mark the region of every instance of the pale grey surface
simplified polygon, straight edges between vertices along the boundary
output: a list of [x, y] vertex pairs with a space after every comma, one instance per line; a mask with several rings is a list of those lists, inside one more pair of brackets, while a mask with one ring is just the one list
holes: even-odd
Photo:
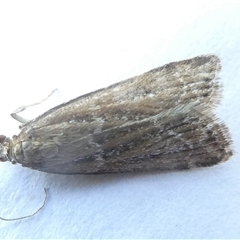
[[125, 174], [94, 176], [63, 176], [42, 173], [6, 163], [0, 164], [0, 217], [16, 217], [30, 214], [41, 205], [44, 196], [43, 187], [49, 188], [50, 194], [45, 208], [33, 218], [15, 222], [0, 222], [0, 238], [240, 238], [240, 157], [238, 149], [240, 136], [239, 126], [240, 122], [239, 104], [240, 100], [240, 67], [239, 63], [240, 49], [240, 2], [215, 2], [203, 3], [196, 1], [189, 3], [183, 1], [166, 3], [168, 1], [134, 1], [130, 2], [96, 1], [89, 2], [67, 1], [26, 1], [14, 2], [6, 1], [0, 3], [1, 36], [0, 40], [1, 118], [1, 126], [0, 133], [10, 136], [19, 132], [17, 123], [8, 115], [19, 106], [37, 101], [43, 98], [57, 87], [60, 93], [35, 111], [25, 112], [23, 116], [32, 117], [60, 101], [64, 101], [144, 72], [169, 62], [181, 60], [203, 54], [214, 53], [222, 59], [222, 69], [220, 76], [224, 85], [223, 99], [216, 111], [220, 118], [226, 122], [230, 129], [234, 143], [235, 154], [229, 162], [210, 168], [168, 173]]

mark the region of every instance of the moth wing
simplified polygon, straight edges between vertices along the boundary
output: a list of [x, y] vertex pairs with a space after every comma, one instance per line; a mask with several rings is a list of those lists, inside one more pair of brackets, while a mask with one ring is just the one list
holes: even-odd
[[[231, 153], [227, 139], [227, 131], [223, 124], [214, 123], [216, 119], [189, 108], [173, 109], [149, 118], [106, 129], [102, 131], [82, 135], [78, 132], [83, 127], [80, 125], [76, 125], [69, 128], [64, 128], [61, 135], [55, 135], [55, 142], [51, 141], [53, 133], [49, 134], [47, 128], [40, 129], [31, 133], [31, 138], [37, 143], [38, 155], [32, 145], [30, 149], [35, 154], [25, 162], [26, 166], [42, 171], [65, 174], [85, 174], [108, 173], [154, 170], [162, 170], [185, 169], [201, 166], [209, 166], [228, 159]], [[44, 148], [39, 143], [45, 143], [48, 142], [50, 146], [56, 144], [58, 151], [55, 155], [47, 158], [42, 155]], [[37, 135], [42, 137], [37, 139]], [[27, 152], [23, 155], [28, 156]], [[58, 131], [62, 129], [55, 129]]]
[[40, 127], [55, 124], [70, 123], [76, 121], [82, 123], [83, 122], [103, 121], [114, 122], [113, 125], [127, 122], [132, 119], [143, 119], [157, 114], [161, 112], [178, 106], [192, 104], [196, 107], [204, 105], [208, 110], [218, 103], [221, 95], [220, 90], [221, 86], [217, 80], [217, 74], [221, 67], [219, 58], [214, 55], [205, 55], [186, 60], [170, 63], [152, 70], [143, 74], [112, 85], [106, 88], [84, 95], [51, 109], [24, 126]]
[[21, 141], [26, 143], [25, 156], [29, 156], [23, 165], [43, 171], [66, 174], [141, 171], [149, 169], [159, 169], [163, 170], [179, 168], [185, 168], [224, 161], [231, 155], [226, 127], [222, 124], [218, 124], [215, 117], [211, 114], [210, 110], [218, 101], [220, 97], [220, 85], [217, 79], [217, 73], [220, 69], [219, 59], [214, 54], [168, 64], [127, 80], [97, 91], [87, 94], [51, 109], [37, 118], [24, 125], [20, 135]]

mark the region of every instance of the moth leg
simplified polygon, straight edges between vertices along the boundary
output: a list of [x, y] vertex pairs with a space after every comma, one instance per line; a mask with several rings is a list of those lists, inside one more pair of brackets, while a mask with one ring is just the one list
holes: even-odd
[[18, 115], [20, 113], [27, 109], [28, 107], [32, 107], [33, 106], [38, 105], [47, 100], [48, 98], [49, 100], [49, 97], [53, 95], [53, 93], [57, 91], [57, 89], [54, 89], [47, 97], [38, 102], [28, 105], [20, 107], [17, 109], [12, 113], [11, 114], [12, 117], [16, 120], [24, 124], [28, 122], [29, 122], [29, 120], [22, 117]]

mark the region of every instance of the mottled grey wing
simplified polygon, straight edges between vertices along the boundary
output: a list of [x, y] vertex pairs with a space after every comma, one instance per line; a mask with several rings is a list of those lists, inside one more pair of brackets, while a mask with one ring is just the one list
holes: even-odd
[[170, 109], [180, 105], [186, 105], [193, 102], [195, 106], [201, 106], [204, 104], [207, 109], [217, 104], [221, 96], [219, 90], [220, 86], [217, 80], [217, 74], [220, 69], [220, 61], [218, 57], [214, 55], [207, 55], [177, 62], [170, 63], [152, 70], [141, 75], [131, 78], [108, 87], [79, 97], [49, 110], [26, 125], [35, 127], [48, 126], [55, 124], [69, 123], [74, 122], [80, 122], [108, 121], [109, 125], [123, 124], [132, 120], [141, 119], [158, 114], [162, 111]]
[[[23, 165], [42, 171], [65, 174], [92, 173], [106, 173], [135, 171], [185, 169], [200, 166], [210, 166], [222, 161], [227, 160], [231, 154], [225, 126], [214, 122], [214, 117], [206, 116], [191, 109], [173, 109], [171, 111], [163, 112], [153, 117], [114, 127], [101, 131], [82, 135], [80, 124], [75, 124], [71, 127], [65, 127], [62, 131], [61, 135], [54, 134], [55, 140], [51, 140], [54, 133], [49, 133], [47, 127], [40, 130], [33, 130], [28, 133], [32, 140], [33, 140], [29, 146], [30, 152], [26, 151], [24, 155], [29, 160], [23, 163]], [[56, 155], [47, 155], [48, 151], [57, 147]]]
[[219, 60], [216, 56], [204, 56], [169, 64], [146, 73], [111, 86], [107, 88], [85, 95], [50, 110], [24, 126], [19, 136], [24, 146], [24, 154], [25, 158], [22, 165], [42, 171], [66, 174], [91, 173], [103, 173], [152, 170], [153, 169], [167, 170], [172, 169], [184, 169], [196, 166], [208, 166], [227, 159], [231, 155], [227, 131], [224, 125], [216, 123], [216, 119], [210, 112], [205, 110], [213, 105], [219, 97], [219, 85], [216, 79], [216, 73], [220, 69]]

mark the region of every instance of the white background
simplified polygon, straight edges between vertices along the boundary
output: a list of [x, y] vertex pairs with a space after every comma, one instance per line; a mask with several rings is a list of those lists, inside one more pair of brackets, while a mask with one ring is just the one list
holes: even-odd
[[240, 2], [202, 1], [102, 1], [0, 1], [0, 98], [1, 104], [0, 133], [9, 136], [19, 133], [18, 124], [9, 114], [20, 106], [38, 101], [50, 93], [53, 89], [58, 88], [59, 92], [40, 108], [22, 114], [23, 116], [32, 118], [58, 103], [136, 75], [172, 61], [176, 61], [204, 54], [214, 53], [222, 59], [222, 69], [220, 76], [224, 85], [223, 99], [216, 111], [218, 115], [229, 126], [233, 141], [234, 156], [227, 162], [214, 167], [179, 172], [120, 174], [93, 176], [66, 176], [43, 173], [8, 163], [0, 163], [0, 216], [9, 218], [27, 215], [35, 211], [41, 204], [44, 198], [44, 187], [49, 188], [49, 196], [45, 208], [33, 218], [14, 222], [0, 222], [0, 238], [240, 238], [240, 157], [238, 149], [240, 145], [240, 115], [239, 111], [240, 95]]

